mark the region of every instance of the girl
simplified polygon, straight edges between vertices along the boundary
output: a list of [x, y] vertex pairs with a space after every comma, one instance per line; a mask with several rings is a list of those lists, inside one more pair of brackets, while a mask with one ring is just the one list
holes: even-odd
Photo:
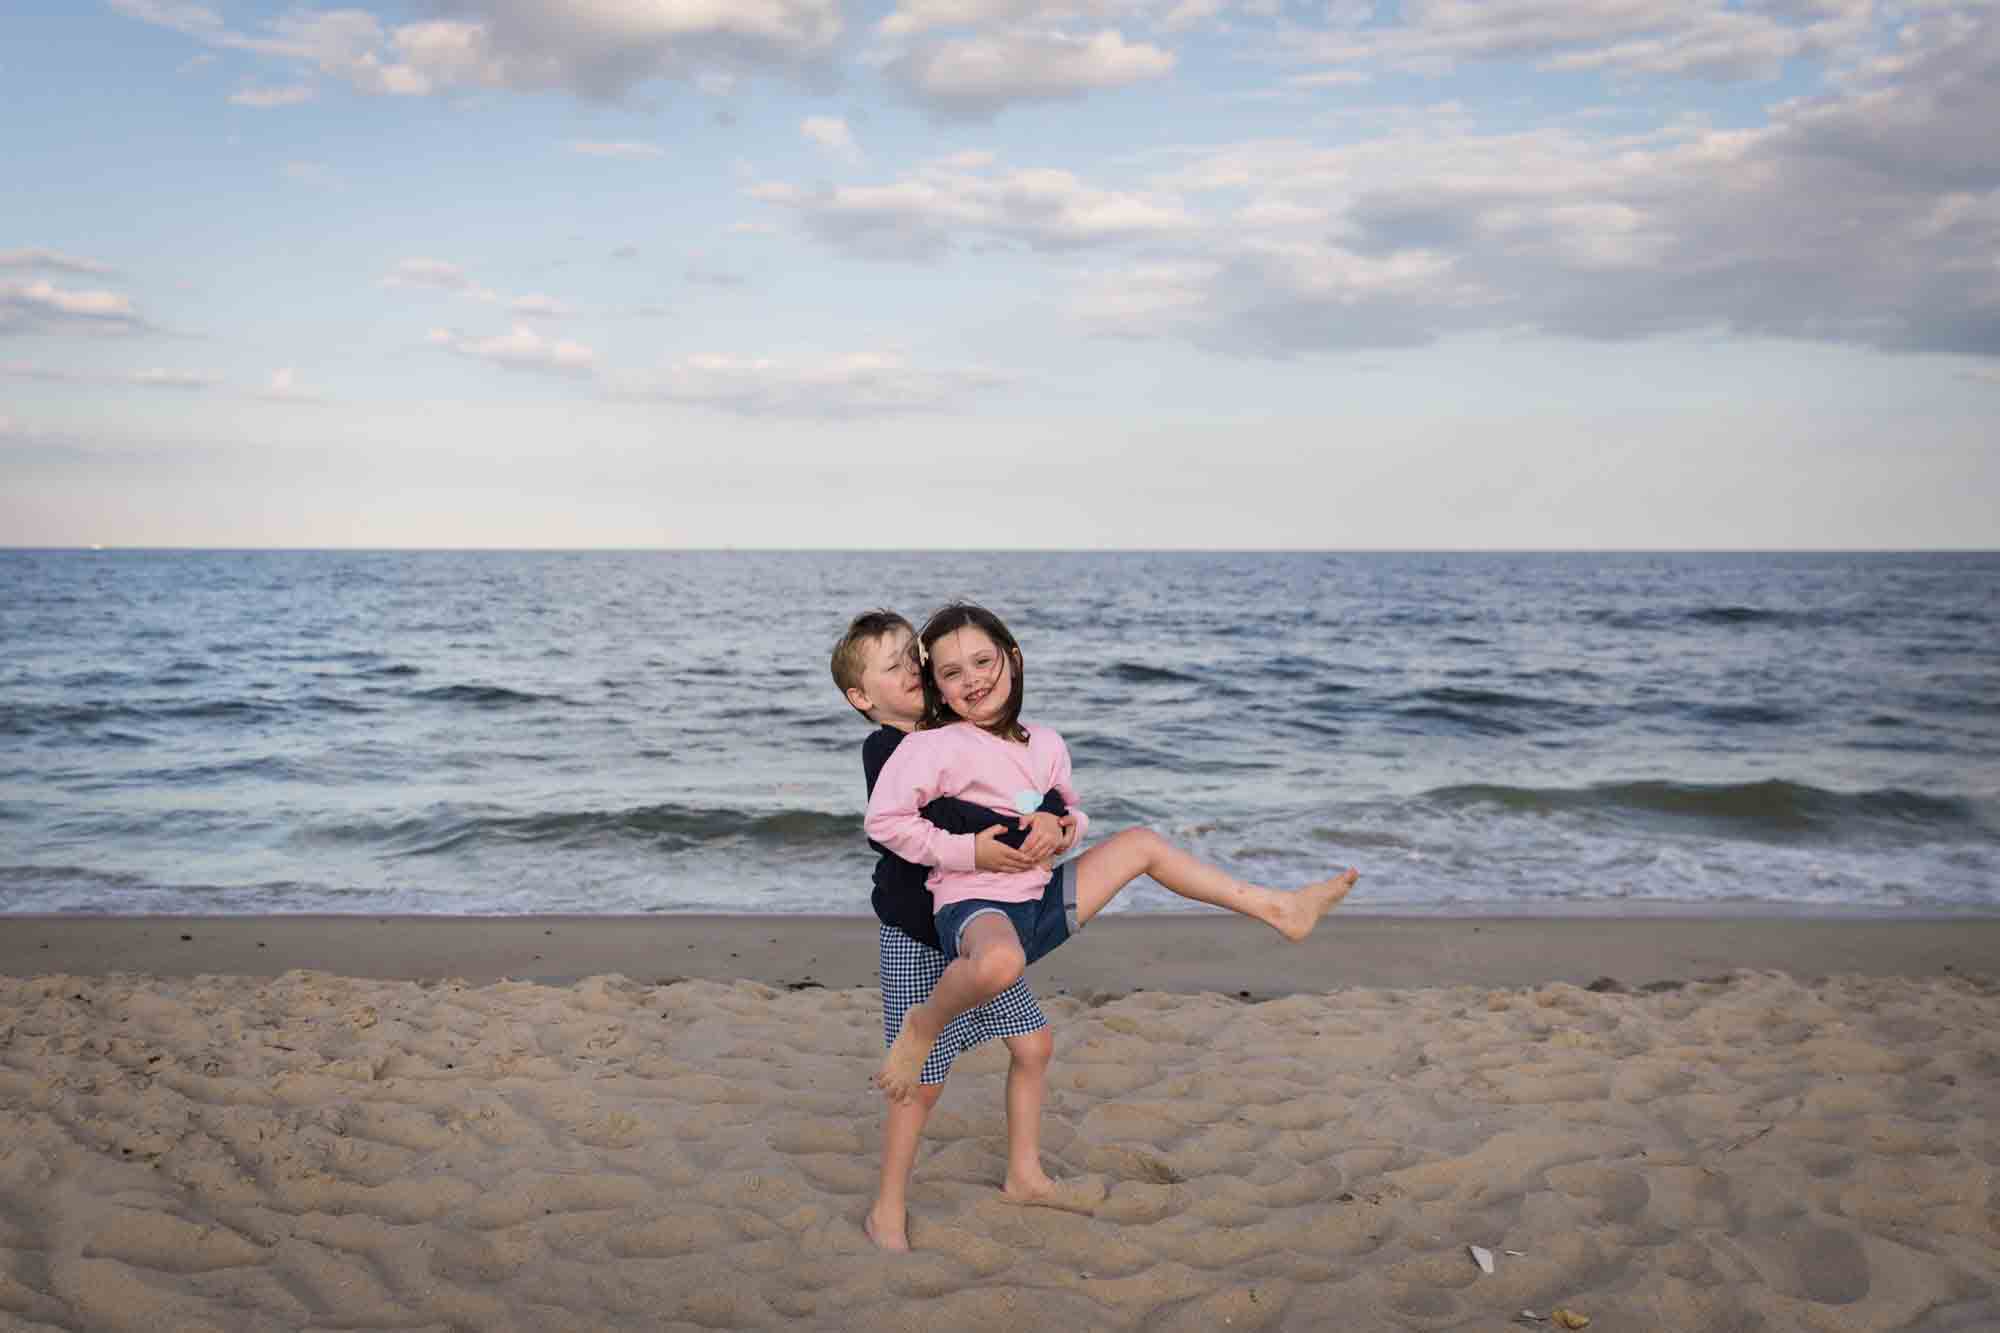
[[924, 719], [882, 768], [867, 808], [867, 836], [907, 860], [935, 867], [928, 879], [942, 951], [949, 962], [927, 1001], [910, 1009], [874, 1080], [895, 1102], [909, 1099], [935, 1037], [952, 1018], [1006, 990], [1034, 960], [1060, 946], [1142, 873], [1180, 896], [1261, 920], [1293, 941], [1304, 939], [1359, 878], [1353, 870], [1289, 893], [1247, 883], [1190, 856], [1148, 829], [1127, 829], [1052, 871], [1045, 862], [1009, 870], [978, 870], [972, 835], [946, 833], [921, 817], [921, 806], [942, 795], [1024, 815], [1035, 810], [1051, 789], [1067, 804], [1060, 855], [1079, 843], [1089, 824], [1072, 787], [1069, 751], [1053, 729], [1021, 723], [1025, 665], [1018, 645], [999, 618], [979, 606], [957, 602], [932, 615], [918, 637], [925, 705]]

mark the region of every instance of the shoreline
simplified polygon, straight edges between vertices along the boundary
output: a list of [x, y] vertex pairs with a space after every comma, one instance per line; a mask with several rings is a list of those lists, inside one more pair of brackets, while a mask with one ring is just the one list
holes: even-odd
[[[1839, 974], [1916, 977], [2000, 973], [2000, 917], [1910, 916], [1626, 915], [1408, 917], [1336, 912], [1309, 941], [1289, 945], [1259, 925], [1218, 913], [1119, 913], [1099, 919], [1030, 973], [1038, 994], [1214, 993], [1259, 999], [1353, 987], [1416, 989], [1462, 985], [1531, 986], [1560, 981], [1583, 986], [1606, 976], [1630, 988], [1663, 981], [1694, 981], [1739, 969], [1782, 971], [1801, 978]], [[589, 976], [619, 974], [641, 983], [750, 980], [773, 986], [843, 988], [876, 986], [875, 921], [869, 916], [648, 915], [644, 916], [152, 916], [18, 915], [0, 917], [0, 975], [277, 976], [298, 969], [379, 980], [458, 980], [482, 984], [509, 978], [567, 985]]]

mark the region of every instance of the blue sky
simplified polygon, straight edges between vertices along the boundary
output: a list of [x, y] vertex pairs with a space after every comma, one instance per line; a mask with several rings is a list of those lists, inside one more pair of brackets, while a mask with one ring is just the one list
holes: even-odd
[[908, 0], [465, 0], [361, 9], [147, 0], [29, 4], [0, 14], [0, 162], [0, 545], [1551, 548], [1998, 546], [2000, 529], [2000, 6], [1968, 0], [1417, 0], [1300, 5], [1229, 0]]

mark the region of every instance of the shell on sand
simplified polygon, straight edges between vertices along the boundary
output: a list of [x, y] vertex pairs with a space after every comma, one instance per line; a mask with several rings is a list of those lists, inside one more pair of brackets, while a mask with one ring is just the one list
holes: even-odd
[[[275, 979], [51, 976], [0, 980], [0, 1328], [113, 1330], [730, 1328], [1487, 1329], [1561, 1301], [1611, 1328], [1957, 1329], [1999, 1325], [2000, 994], [1971, 980], [1795, 979], [1752, 972], [1667, 993], [1601, 994], [1561, 985], [1496, 997], [1485, 988], [1299, 994], [1263, 1003], [1143, 992], [1102, 1003], [1045, 1000], [1058, 1036], [1044, 1124], [1045, 1161], [1067, 1183], [1058, 1209], [1003, 1202], [1005, 1052], [995, 1043], [964, 1059], [931, 1121], [912, 1187], [912, 1256], [876, 1254], [858, 1224], [875, 1186], [882, 1105], [867, 1083], [880, 1054], [880, 1005], [873, 990], [786, 991], [750, 982], [423, 985], [294, 972]], [[1467, 1234], [1511, 1254], [1491, 1277], [1466, 1261]]]

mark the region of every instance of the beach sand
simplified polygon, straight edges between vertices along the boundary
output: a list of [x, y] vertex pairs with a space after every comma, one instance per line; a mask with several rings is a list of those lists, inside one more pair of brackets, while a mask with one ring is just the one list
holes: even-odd
[[1764, 918], [1401, 919], [1348, 914], [1300, 948], [1220, 916], [1105, 919], [1035, 971], [1058, 1040], [1043, 1139], [1061, 1206], [1024, 1208], [1002, 1201], [1004, 1050], [995, 1043], [962, 1060], [932, 1121], [911, 1191], [913, 1255], [877, 1254], [859, 1227], [875, 1185], [882, 1105], [867, 1083], [882, 1050], [872, 922], [854, 919], [0, 918], [0, 1329], [137, 1330], [1049, 1329], [1506, 1329], [1564, 1306], [1600, 1330], [1995, 1330], [2000, 1318], [2000, 922]]

